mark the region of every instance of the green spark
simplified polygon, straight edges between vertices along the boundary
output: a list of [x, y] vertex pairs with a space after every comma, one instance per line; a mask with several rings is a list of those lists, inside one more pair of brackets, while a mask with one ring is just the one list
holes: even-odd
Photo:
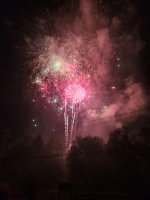
[[61, 66], [61, 65], [60, 61], [56, 60], [55, 62], [54, 60], [52, 67], [53, 65], [53, 69], [57, 71], [60, 70]]

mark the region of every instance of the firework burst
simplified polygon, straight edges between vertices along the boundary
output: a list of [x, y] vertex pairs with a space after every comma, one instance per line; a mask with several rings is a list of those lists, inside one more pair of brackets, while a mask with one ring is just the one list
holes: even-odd
[[[85, 117], [81, 118], [87, 122], [87, 128], [81, 130], [86, 134], [96, 133], [109, 131], [109, 126], [112, 131], [112, 124], [107, 122], [105, 130], [98, 124], [97, 128], [90, 130], [88, 121], [99, 118], [101, 120], [102, 117], [115, 116], [118, 114], [133, 111], [144, 107], [146, 103], [143, 93], [142, 87], [132, 77], [131, 71], [135, 71], [136, 67], [135, 61], [138, 55], [138, 51], [135, 52], [135, 48], [129, 48], [132, 40], [133, 47], [137, 45], [138, 41], [136, 35], [134, 36], [135, 31], [133, 31], [133, 35], [120, 33], [119, 24], [121, 24], [121, 19], [112, 18], [112, 19], [103, 15], [102, 10], [97, 8], [94, 0], [88, 1], [80, 0], [80, 8], [74, 17], [68, 13], [59, 13], [53, 17], [54, 21], [49, 23], [49, 19], [53, 18], [47, 14], [43, 21], [38, 19], [37, 23], [38, 31], [30, 38], [26, 38], [27, 53], [31, 59], [32, 73], [32, 82], [37, 88], [43, 98], [50, 104], [55, 107], [58, 113], [63, 113], [64, 118], [65, 136], [65, 140], [66, 152], [70, 149], [74, 137], [77, 132], [78, 117], [80, 113]], [[116, 118], [113, 122], [114, 128], [118, 127], [118, 123], [123, 125], [123, 120]], [[137, 88], [132, 95], [126, 91], [132, 91], [136, 84]], [[81, 113], [82, 108], [84, 108], [84, 112]], [[141, 101], [136, 101], [137, 99], [141, 99]], [[51, 30], [52, 24], [54, 29]]]

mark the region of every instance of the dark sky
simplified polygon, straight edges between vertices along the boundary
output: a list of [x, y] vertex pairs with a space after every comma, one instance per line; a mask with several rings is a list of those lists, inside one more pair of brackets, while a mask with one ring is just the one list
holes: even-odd
[[[19, 50], [16, 48], [19, 44], [20, 47], [22, 42], [20, 33], [21, 33], [23, 29], [22, 24], [25, 22], [26, 18], [30, 19], [42, 9], [47, 8], [51, 13], [52, 11], [56, 12], [63, 6], [68, 6], [66, 5], [72, 1], [70, 0], [29, 0], [31, 1], [23, 0], [1, 0], [0, 3], [0, 92], [1, 96], [0, 101], [0, 130], [9, 129], [15, 134], [20, 132], [24, 132], [26, 128], [30, 122], [32, 115], [34, 111], [30, 112], [32, 106], [27, 100], [24, 96], [24, 91], [26, 75], [23, 69], [23, 63], [19, 54]], [[149, 56], [150, 48], [150, 12], [149, 0], [139, 0], [135, 1], [139, 11], [141, 18], [142, 22], [141, 29], [141, 39], [145, 42], [145, 46], [141, 53], [141, 63], [142, 65], [141, 72], [143, 75], [143, 82], [146, 87], [149, 88], [150, 66], [150, 54]]]
[[22, 43], [22, 39], [21, 35], [23, 31], [22, 23], [25, 23], [26, 18], [31, 19], [37, 11], [46, 7], [51, 11], [57, 10], [61, 4], [61, 0], [59, 6], [56, 0], [50, 1], [22, 1], [16, 0], [14, 1], [8, 0], [0, 2], [0, 39], [1, 43], [0, 48], [0, 53], [1, 57], [0, 62], [0, 87], [1, 93], [0, 106], [1, 104], [0, 110], [1, 116], [0, 130], [10, 129], [11, 133], [17, 135], [25, 131], [26, 127], [29, 126], [33, 113], [29, 111], [32, 106], [27, 100], [24, 95], [24, 90], [26, 86], [26, 73], [23, 68], [23, 63], [21, 59], [23, 55], [21, 51], [21, 54], [17, 48], [17, 46], [21, 47]]

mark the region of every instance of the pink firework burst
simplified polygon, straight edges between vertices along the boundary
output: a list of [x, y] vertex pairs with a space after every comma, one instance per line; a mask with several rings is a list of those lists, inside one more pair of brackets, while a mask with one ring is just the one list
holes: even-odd
[[70, 84], [65, 90], [65, 94], [67, 101], [68, 101], [73, 104], [81, 103], [85, 98], [86, 96], [86, 90], [82, 85], [78, 84], [74, 83], [76, 84]]

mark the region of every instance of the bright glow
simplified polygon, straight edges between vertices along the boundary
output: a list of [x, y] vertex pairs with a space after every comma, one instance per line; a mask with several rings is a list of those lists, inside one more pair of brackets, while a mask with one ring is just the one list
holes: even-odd
[[117, 88], [114, 86], [112, 86], [111, 89], [114, 90]]
[[68, 100], [74, 104], [79, 103], [83, 101], [86, 95], [85, 87], [84, 89], [81, 85], [77, 84], [71, 84], [66, 88], [65, 93], [67, 100]]
[[52, 100], [52, 103], [56, 104], [57, 102], [58, 104], [59, 99], [56, 97], [55, 96]]
[[61, 65], [60, 61], [56, 60], [55, 62], [54, 60], [53, 66], [52, 64], [53, 69], [57, 71], [60, 70], [61, 66]]

